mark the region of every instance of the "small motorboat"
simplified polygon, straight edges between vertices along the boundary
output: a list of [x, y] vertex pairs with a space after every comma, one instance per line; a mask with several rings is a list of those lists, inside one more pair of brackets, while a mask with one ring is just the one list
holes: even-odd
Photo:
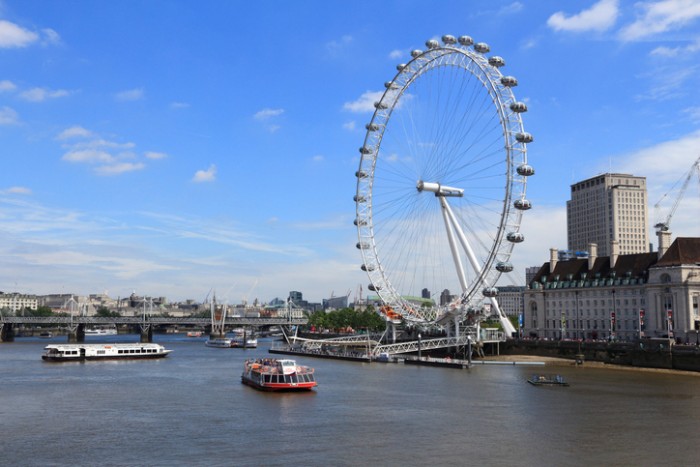
[[569, 386], [569, 383], [560, 375], [533, 375], [530, 379], [526, 380], [531, 384], [537, 386]]

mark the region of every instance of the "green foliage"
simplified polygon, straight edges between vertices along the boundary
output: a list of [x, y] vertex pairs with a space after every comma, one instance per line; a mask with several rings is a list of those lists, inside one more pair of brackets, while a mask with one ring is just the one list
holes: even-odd
[[314, 326], [317, 329], [329, 329], [335, 331], [349, 327], [357, 331], [367, 329], [371, 331], [380, 331], [384, 329], [386, 325], [384, 319], [375, 312], [371, 306], [362, 311], [357, 311], [351, 308], [345, 308], [327, 313], [323, 311], [318, 311], [313, 313], [309, 316], [308, 327]]
[[95, 316], [100, 317], [110, 318], [115, 317], [121, 317], [120, 313], [111, 311], [107, 308], [103, 306], [101, 306], [97, 308]]
[[17, 310], [16, 316], [39, 317], [43, 317], [56, 316], [49, 307], [44, 306], [40, 306], [35, 310], [31, 310], [33, 309], [27, 307], [23, 310]]

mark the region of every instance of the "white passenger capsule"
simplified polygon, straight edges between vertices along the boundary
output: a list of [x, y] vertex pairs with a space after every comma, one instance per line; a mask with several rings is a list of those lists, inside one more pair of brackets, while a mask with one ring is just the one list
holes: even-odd
[[532, 135], [529, 133], [525, 132], [520, 133], [520, 132], [515, 134], [515, 140], [521, 143], [532, 143], [534, 139]]
[[374, 107], [377, 109], [387, 109], [388, 107], [389, 106], [385, 103], [380, 101], [374, 103]]
[[527, 164], [523, 164], [519, 166], [518, 166], [516, 170], [519, 175], [524, 176], [531, 176], [535, 174], [535, 169], [531, 166]]
[[376, 285], [372, 284], [369, 284], [368, 287], [369, 290], [372, 291], [377, 291], [381, 290], [381, 286]]
[[370, 272], [375, 270], [375, 266], [373, 265], [369, 265], [363, 264], [362, 266], [361, 264], [361, 269], [366, 272]]
[[482, 54], [487, 53], [490, 51], [490, 47], [486, 43], [480, 42], [481, 43], [476, 43], [474, 46], [474, 50]]
[[399, 86], [395, 83], [393, 81], [389, 81], [384, 83], [385, 88], [390, 89], [398, 89]]
[[508, 262], [498, 262], [496, 265], [496, 269], [500, 272], [504, 272], [504, 273], [513, 271], [513, 267], [512, 263]]
[[359, 178], [367, 178], [368, 176], [368, 174], [364, 171], [357, 171], [355, 174], [356, 177]]
[[359, 148], [359, 152], [366, 155], [371, 154], [373, 153], [373, 149], [365, 146]]
[[456, 43], [456, 39], [454, 36], [450, 35], [443, 35], [442, 38], [443, 43], [447, 45], [451, 45]]
[[412, 50], [411, 53], [410, 53], [413, 58], [415, 58], [419, 56], [423, 53], [422, 50], [416, 49], [414, 50]]
[[523, 242], [525, 238], [523, 233], [518, 232], [510, 232], [506, 234], [506, 239], [512, 243], [519, 243]]
[[498, 294], [498, 289], [495, 287], [485, 287], [482, 292], [485, 297], [496, 297]]
[[397, 71], [402, 72], [405, 68], [406, 70], [407, 65], [405, 63], [401, 63], [396, 66]]
[[458, 42], [463, 46], [467, 47], [472, 45], [473, 43], [473, 39], [469, 36], [463, 35], [458, 38]]
[[493, 56], [488, 59], [489, 64], [494, 67], [499, 68], [505, 66], [505, 62], [503, 58], [499, 56]]
[[366, 202], [366, 198], [364, 196], [360, 195], [355, 195], [353, 198], [353, 200], [357, 203], [364, 203]]
[[525, 103], [521, 102], [515, 102], [510, 104], [510, 108], [512, 112], [519, 113], [523, 113], [527, 111], [527, 106]]
[[526, 199], [519, 199], [514, 202], [514, 207], [519, 210], [525, 211], [531, 209], [532, 205], [530, 201]]
[[439, 47], [439, 45], [438, 41], [432, 39], [427, 41], [426, 42], [425, 44], [428, 49], [434, 49]]
[[[379, 130], [380, 126], [378, 124], [374, 123], [369, 123], [365, 125], [365, 128], [369, 131], [375, 131]], [[362, 150], [361, 151], [362, 153]]]
[[517, 86], [518, 82], [516, 78], [512, 76], [503, 76], [500, 80], [503, 85], [507, 87], [513, 87]]
[[358, 242], [356, 245], [357, 249], [367, 249], [369, 248], [369, 244], [366, 242]]
[[357, 226], [365, 226], [367, 225], [367, 221], [366, 219], [362, 219], [356, 218], [354, 221], [354, 225]]

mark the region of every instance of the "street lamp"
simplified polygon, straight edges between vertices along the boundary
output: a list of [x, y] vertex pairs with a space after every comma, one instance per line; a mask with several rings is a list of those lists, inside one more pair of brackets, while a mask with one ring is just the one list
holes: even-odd
[[580, 335], [579, 330], [582, 328], [581, 323], [579, 316], [579, 303], [578, 298], [579, 292], [577, 289], [575, 292], [575, 304], [576, 316], [577, 324], [575, 328], [576, 330], [576, 336], [577, 340], [580, 339]]

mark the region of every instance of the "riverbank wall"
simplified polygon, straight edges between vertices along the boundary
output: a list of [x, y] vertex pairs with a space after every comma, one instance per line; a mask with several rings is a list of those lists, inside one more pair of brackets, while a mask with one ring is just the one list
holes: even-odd
[[502, 355], [526, 355], [569, 359], [575, 362], [593, 361], [611, 364], [644, 368], [651, 368], [700, 372], [700, 346], [675, 344], [671, 341], [667, 340], [662, 341], [642, 340], [635, 342], [611, 342], [566, 340], [558, 341], [530, 340], [510, 340], [498, 344], [497, 352]]

